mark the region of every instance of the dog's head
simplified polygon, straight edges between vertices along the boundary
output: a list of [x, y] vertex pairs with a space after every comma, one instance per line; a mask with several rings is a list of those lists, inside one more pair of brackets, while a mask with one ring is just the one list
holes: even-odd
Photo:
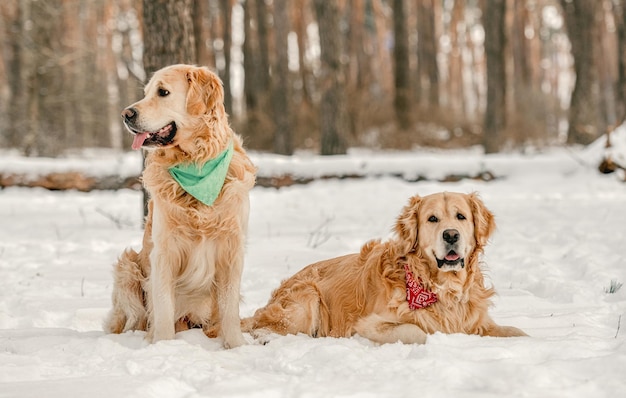
[[224, 96], [222, 84], [218, 76], [205, 67], [199, 67], [188, 65], [173, 65], [157, 70], [144, 89], [144, 98], [125, 109], [122, 113], [123, 120], [127, 128], [134, 136], [133, 149], [145, 148], [149, 149], [182, 146], [186, 143], [192, 143], [198, 134], [206, 130], [198, 127], [212, 118], [226, 118], [223, 103]]
[[477, 250], [481, 250], [495, 229], [494, 217], [475, 193], [471, 194], [452, 193], [444, 192], [423, 197], [415, 196], [411, 198], [398, 218], [395, 228], [402, 245], [404, 253], [417, 252], [430, 261], [431, 269], [443, 272], [464, 270], [466, 263], [466, 259]]

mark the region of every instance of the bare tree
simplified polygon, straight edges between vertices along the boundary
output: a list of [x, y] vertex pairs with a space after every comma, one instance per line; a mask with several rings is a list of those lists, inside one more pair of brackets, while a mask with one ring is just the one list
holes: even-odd
[[274, 115], [275, 126], [274, 135], [274, 152], [280, 154], [291, 155], [293, 151], [290, 120], [289, 90], [289, 71], [288, 64], [289, 60], [288, 47], [289, 22], [288, 15], [288, 2], [285, 0], [274, 0], [274, 34], [276, 54], [273, 72], [272, 100]]
[[616, 94], [618, 104], [617, 123], [623, 123], [626, 119], [626, 0], [617, 0], [615, 6], [615, 16], [617, 29], [618, 59], [618, 78]]
[[36, 48], [30, 45], [32, 51], [28, 63], [24, 65], [28, 71], [28, 101], [26, 105], [30, 126], [26, 145], [34, 153], [40, 156], [56, 156], [61, 149], [59, 137], [63, 137], [66, 129], [63, 102], [65, 97], [63, 83], [63, 71], [60, 60], [63, 53], [61, 41], [62, 23], [61, 13], [63, 9], [61, 0], [46, 0], [44, 1], [30, 1], [30, 19], [32, 23], [32, 29], [24, 29], [28, 41], [39, 44]]
[[601, 121], [599, 106], [597, 70], [595, 66], [593, 46], [594, 42], [594, 26], [596, 9], [598, 2], [586, 0], [561, 0], [562, 5], [565, 12], [565, 21], [571, 45], [571, 50], [574, 61], [574, 68], [576, 76], [576, 81], [572, 94], [569, 112], [569, 124], [567, 142], [571, 143], [588, 144], [604, 132]]
[[435, 33], [435, 6], [432, 0], [418, 0], [417, 19], [418, 41], [418, 47], [417, 51], [418, 55], [418, 87], [416, 91], [418, 94], [418, 100], [421, 101], [420, 94], [423, 93], [422, 86], [423, 79], [428, 82], [428, 97], [425, 99], [429, 107], [435, 107], [439, 106], [439, 73], [437, 63], [437, 37]]
[[144, 49], [143, 56], [144, 68], [147, 78], [157, 70], [168, 65], [180, 63], [196, 63], [195, 44], [193, 30], [193, 22], [191, 14], [194, 5], [192, 0], [143, 0], [143, 37]]
[[232, 25], [231, 21], [232, 5], [230, 0], [220, 0], [220, 8], [222, 15], [222, 38], [223, 46], [224, 68], [219, 72], [224, 85], [224, 104], [226, 111], [229, 115], [232, 115], [233, 109], [232, 105], [233, 105], [232, 93], [230, 84], [231, 82], [231, 67]]
[[318, 22], [321, 52], [320, 57], [321, 64], [318, 84], [321, 92], [320, 115], [321, 137], [321, 155], [345, 154], [347, 149], [345, 135], [348, 130], [347, 113], [345, 94], [345, 77], [341, 62], [342, 48], [339, 21], [339, 12], [337, 0], [314, 0], [313, 2]]
[[5, 75], [8, 90], [7, 99], [3, 98], [3, 102], [6, 107], [0, 109], [0, 111], [6, 112], [6, 128], [2, 137], [9, 146], [17, 148], [22, 148], [23, 133], [19, 133], [23, 128], [24, 115], [25, 109], [24, 104], [25, 82], [23, 78], [23, 63], [24, 59], [23, 49], [26, 48], [23, 42], [24, 35], [22, 22], [23, 6], [23, 2], [3, 2], [0, 6], [0, 16], [2, 19], [2, 34], [4, 46], [3, 56]]
[[268, 35], [267, 18], [268, 20], [267, 8], [264, 0], [255, 0], [257, 16], [256, 21], [257, 25], [259, 53], [260, 54], [259, 61], [259, 73], [258, 71], [259, 87], [263, 92], [269, 88], [270, 76], [269, 48], [268, 47]]
[[411, 123], [410, 111], [411, 113], [410, 86], [410, 73], [408, 35], [406, 16], [404, 8], [405, 0], [393, 0], [393, 7], [394, 45], [394, 85], [395, 89], [394, 106], [399, 127], [403, 130], [409, 129]]
[[502, 139], [502, 131], [505, 127], [506, 121], [506, 84], [505, 61], [505, 22], [506, 0], [490, 0], [483, 10], [483, 24], [485, 32], [485, 45], [487, 84], [487, 102], [485, 115], [483, 145], [486, 153], [493, 153], [499, 150]]

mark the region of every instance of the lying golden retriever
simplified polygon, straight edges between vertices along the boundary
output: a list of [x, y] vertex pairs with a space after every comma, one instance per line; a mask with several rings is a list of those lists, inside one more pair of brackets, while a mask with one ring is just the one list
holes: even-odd
[[150, 199], [142, 250], [138, 253], [130, 249], [123, 253], [114, 269], [113, 307], [105, 323], [105, 330], [116, 334], [129, 330], [148, 330], [147, 338], [153, 342], [173, 338], [176, 331], [191, 325], [203, 327], [206, 332], [216, 330], [223, 338], [226, 347], [235, 347], [246, 343], [241, 332], [239, 315], [240, 285], [249, 212], [249, 191], [255, 183], [255, 168], [243, 149], [241, 138], [230, 129], [224, 107], [222, 82], [208, 68], [185, 65], [173, 65], [157, 71], [145, 88], [145, 97], [122, 112], [127, 129], [134, 135], [133, 149], [146, 148], [148, 152], [142, 179]]
[[387, 242], [371, 241], [364, 245], [359, 254], [352, 254], [311, 264], [284, 282], [273, 292], [268, 304], [255, 312], [254, 316], [242, 321], [243, 329], [260, 338], [272, 332], [284, 335], [302, 333], [312, 336], [348, 337], [356, 333], [378, 343], [424, 343], [428, 334], [437, 332], [477, 334], [483, 336], [525, 336], [524, 332], [516, 328], [497, 325], [488, 314], [493, 288], [485, 286], [479, 258], [488, 239], [495, 227], [493, 216], [476, 194], [439, 193], [423, 197], [413, 196], [397, 220], [395, 230], [397, 237]]

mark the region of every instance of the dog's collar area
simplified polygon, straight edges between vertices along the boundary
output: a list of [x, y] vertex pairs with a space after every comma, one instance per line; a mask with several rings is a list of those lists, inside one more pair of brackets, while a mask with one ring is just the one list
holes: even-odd
[[406, 280], [406, 299], [411, 310], [423, 309], [437, 302], [438, 300], [436, 293], [428, 291], [424, 288], [423, 283], [420, 277], [415, 278], [409, 267], [408, 263], [404, 263], [404, 267]]
[[208, 161], [202, 165], [191, 163], [180, 164], [170, 168], [169, 172], [172, 177], [185, 191], [204, 204], [211, 206], [217, 198], [223, 186], [233, 154], [233, 143], [232, 139], [227, 148], [215, 158]]

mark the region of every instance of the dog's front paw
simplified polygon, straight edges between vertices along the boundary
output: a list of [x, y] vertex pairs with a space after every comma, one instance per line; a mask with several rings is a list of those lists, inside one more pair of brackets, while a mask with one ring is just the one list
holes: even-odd
[[247, 344], [247, 342], [241, 333], [227, 337], [229, 338], [225, 338], [224, 344], [225, 348], [229, 349], [238, 347]]
[[172, 324], [172, 328], [168, 328], [165, 330], [151, 329], [148, 333], [146, 337], [147, 340], [152, 343], [156, 343], [160, 341], [166, 340], [170, 340], [174, 339], [175, 335], [175, 330]]

